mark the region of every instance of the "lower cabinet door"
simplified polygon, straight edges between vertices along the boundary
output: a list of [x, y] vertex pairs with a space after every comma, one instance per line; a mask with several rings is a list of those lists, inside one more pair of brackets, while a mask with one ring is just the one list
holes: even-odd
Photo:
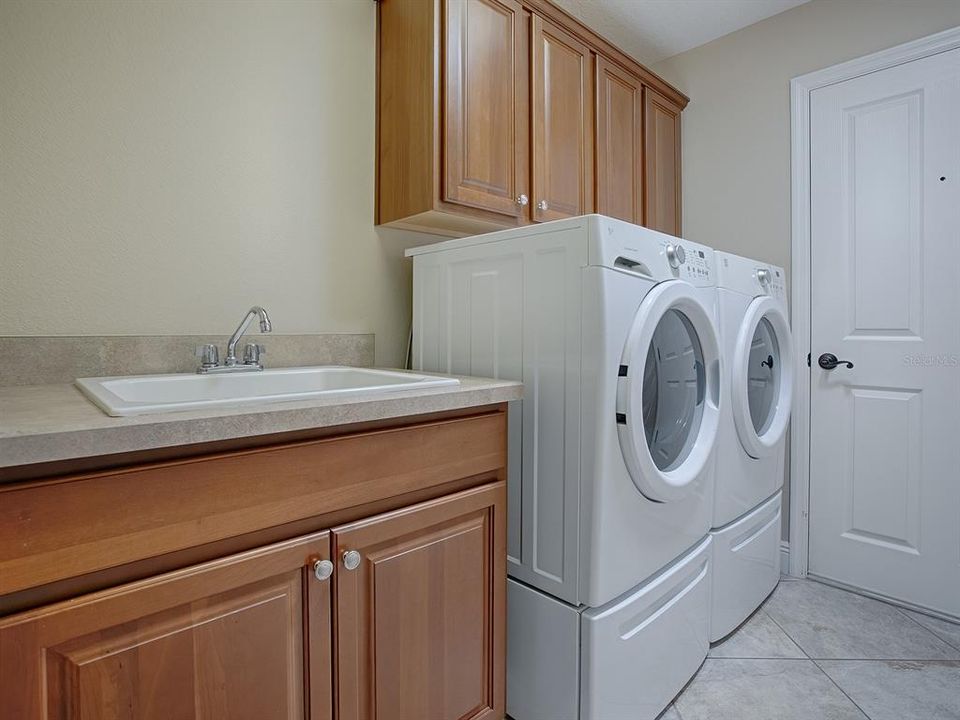
[[503, 717], [505, 684], [505, 484], [498, 482], [335, 529], [337, 674], [338, 720], [449, 720]]
[[197, 720], [330, 719], [331, 713], [331, 656], [330, 579], [318, 580], [313, 563], [329, 558], [329, 533], [323, 532], [232, 556], [86, 596], [0, 620], [0, 716], [25, 720]]

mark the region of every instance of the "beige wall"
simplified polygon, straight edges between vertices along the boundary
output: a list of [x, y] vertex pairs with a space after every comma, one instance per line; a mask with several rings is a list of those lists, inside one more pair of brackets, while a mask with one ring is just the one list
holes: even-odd
[[375, 332], [378, 364], [402, 363], [410, 314], [409, 264], [401, 258], [404, 239], [373, 227], [375, 111], [375, 3], [357, 0], [211, 2], [207, 0], [147, 2], [0, 0], [0, 335], [228, 333], [252, 303], [268, 307], [277, 332]]
[[690, 104], [683, 114], [683, 221], [685, 237], [724, 250], [765, 260], [790, 268], [790, 108], [789, 81], [793, 77], [960, 25], [960, 0], [815, 0], [657, 64], [654, 69], [690, 96]]

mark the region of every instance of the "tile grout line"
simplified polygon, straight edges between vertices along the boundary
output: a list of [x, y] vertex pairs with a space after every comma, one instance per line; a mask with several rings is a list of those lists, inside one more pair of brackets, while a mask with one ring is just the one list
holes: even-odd
[[867, 720], [871, 720], [870, 716], [866, 713], [864, 709], [849, 696], [837, 683], [820, 665], [816, 660], [811, 657], [798, 641], [794, 639], [790, 633], [779, 624], [773, 616], [767, 613], [765, 609], [761, 608], [771, 620], [796, 646], [805, 656], [808, 661], [812, 663], [823, 676], [840, 691], [843, 696], [846, 697], [851, 704], [858, 709]]
[[960, 647], [949, 640], [943, 637], [938, 633], [923, 624], [907, 613], [905, 609], [894, 605], [893, 607], [902, 615], [909, 620], [915, 623], [942, 642], [955, 650], [960, 651]]
[[826, 672], [816, 659], [811, 658], [811, 661], [824, 676], [849, 700], [863, 715], [868, 720], [872, 720], [869, 714], [836, 682], [836, 680]]
[[806, 659], [812, 659], [810, 656], [797, 640], [793, 638], [791, 634], [769, 613], [761, 606], [760, 610], [771, 620], [797, 648], [803, 654]]

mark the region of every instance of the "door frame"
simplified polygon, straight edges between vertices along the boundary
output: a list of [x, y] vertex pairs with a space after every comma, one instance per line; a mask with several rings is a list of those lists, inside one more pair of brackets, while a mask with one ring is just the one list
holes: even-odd
[[806, 577], [808, 569], [810, 468], [810, 413], [811, 369], [802, 371], [811, 350], [811, 336], [810, 123], [810, 96], [814, 90], [960, 47], [960, 26], [865, 56], [793, 78], [790, 82], [791, 111], [791, 318], [795, 341], [794, 360], [797, 368], [791, 425], [789, 493], [789, 572], [791, 576]]

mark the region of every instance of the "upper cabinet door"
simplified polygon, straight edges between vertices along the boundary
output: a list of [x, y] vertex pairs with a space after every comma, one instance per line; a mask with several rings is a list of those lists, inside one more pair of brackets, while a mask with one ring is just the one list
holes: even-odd
[[521, 196], [528, 192], [521, 184], [525, 176], [526, 148], [527, 83], [524, 77], [526, 47], [522, 6], [513, 0], [445, 0], [445, 39], [443, 141], [442, 145], [443, 199], [448, 202], [516, 217], [522, 216], [526, 204]]
[[434, 720], [501, 720], [505, 704], [505, 601], [506, 575], [505, 484], [499, 482], [335, 529], [337, 562], [337, 720], [373, 720], [395, 718]]
[[229, 718], [233, 720], [304, 720], [327, 720], [331, 717], [330, 580], [319, 581], [311, 570], [313, 563], [329, 557], [329, 533], [323, 532], [162, 575], [0, 620], [0, 714], [5, 718], [65, 720], [69, 718], [112, 720], [151, 720], [163, 718]]
[[646, 192], [646, 210], [645, 225], [653, 229], [679, 236], [681, 231], [681, 199], [680, 176], [681, 161], [680, 146], [680, 108], [649, 87], [645, 87], [644, 132], [645, 138]]
[[598, 55], [597, 63], [597, 209], [599, 213], [643, 225], [644, 184], [643, 179], [643, 88], [640, 80]]
[[546, 221], [579, 215], [593, 211], [593, 86], [592, 57], [589, 48], [571, 35], [538, 16], [533, 16], [533, 198], [533, 220]]

